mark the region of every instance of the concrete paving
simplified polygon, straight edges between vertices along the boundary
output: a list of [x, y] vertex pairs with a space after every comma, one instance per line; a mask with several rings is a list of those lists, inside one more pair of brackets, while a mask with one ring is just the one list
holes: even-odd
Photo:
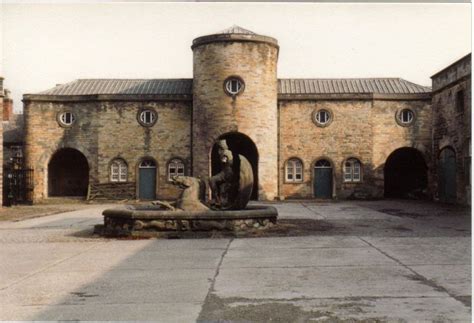
[[95, 206], [87, 209], [20, 221], [0, 223], [0, 320], [150, 320], [166, 322], [220, 321], [268, 321], [285, 322], [361, 320], [400, 321], [471, 321], [471, 237], [470, 210], [425, 202], [405, 201], [324, 202], [312, 201], [272, 203], [279, 210], [280, 218], [288, 223], [302, 219], [324, 223], [328, 229], [296, 236], [252, 238], [144, 240], [114, 240], [92, 236], [93, 225], [102, 223], [101, 211], [111, 205]]

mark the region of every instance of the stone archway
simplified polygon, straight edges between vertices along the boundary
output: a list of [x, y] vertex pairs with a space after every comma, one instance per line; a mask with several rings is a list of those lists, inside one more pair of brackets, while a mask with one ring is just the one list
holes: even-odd
[[86, 196], [89, 182], [89, 166], [86, 157], [78, 150], [70, 148], [63, 148], [56, 151], [53, 155], [48, 165], [48, 196]]
[[427, 167], [422, 154], [415, 148], [404, 147], [397, 149], [390, 154], [385, 164], [384, 171], [384, 196], [387, 197], [403, 198], [416, 197], [422, 197], [427, 186], [428, 182]]
[[[259, 157], [257, 148], [254, 142], [247, 136], [241, 133], [236, 132], [232, 132], [220, 136], [218, 139], [221, 140], [225, 139], [230, 150], [235, 154], [239, 154], [247, 158], [251, 165], [252, 166], [254, 181], [251, 198], [253, 200], [258, 200], [258, 161]], [[218, 156], [217, 149], [213, 146], [211, 154], [211, 175], [213, 176], [221, 171], [221, 165]]]

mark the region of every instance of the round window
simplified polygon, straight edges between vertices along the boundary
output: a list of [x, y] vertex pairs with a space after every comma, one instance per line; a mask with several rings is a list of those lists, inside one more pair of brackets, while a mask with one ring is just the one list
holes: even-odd
[[57, 119], [60, 125], [65, 126], [67, 127], [72, 125], [75, 121], [75, 115], [71, 112], [63, 112], [59, 114]]
[[231, 96], [235, 96], [239, 94], [243, 91], [245, 86], [243, 81], [241, 78], [233, 76], [226, 79], [224, 83], [224, 88], [226, 93]]
[[320, 110], [315, 111], [313, 115], [313, 120], [316, 125], [321, 127], [325, 127], [329, 125], [331, 123], [332, 119], [332, 113], [328, 110], [324, 109], [320, 109]]
[[415, 114], [412, 110], [408, 109], [403, 109], [399, 111], [398, 110], [396, 117], [396, 119], [399, 125], [403, 126], [407, 126], [412, 124], [414, 122], [415, 118]]
[[157, 120], [157, 114], [154, 110], [148, 109], [143, 109], [145, 110], [141, 110], [138, 115], [138, 121], [141, 125], [149, 127], [155, 124]]

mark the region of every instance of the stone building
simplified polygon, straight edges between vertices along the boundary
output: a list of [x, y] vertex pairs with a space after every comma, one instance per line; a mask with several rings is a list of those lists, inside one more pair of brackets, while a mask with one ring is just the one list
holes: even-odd
[[471, 197], [471, 54], [469, 54], [432, 76], [432, 98], [433, 130], [433, 156], [434, 164], [431, 170], [434, 178], [433, 185], [436, 198], [444, 202], [456, 202], [464, 204], [470, 203]]
[[170, 183], [170, 176], [178, 174], [207, 177], [218, 171], [219, 164], [212, 146], [217, 139], [226, 139], [231, 149], [246, 156], [253, 166], [255, 175], [254, 198], [270, 200], [277, 198], [360, 198], [431, 196], [436, 175], [433, 170], [431, 89], [399, 78], [337, 79], [277, 79], [277, 66], [279, 47], [277, 40], [235, 26], [216, 34], [200, 37], [193, 41], [193, 79], [83, 79], [60, 85], [40, 93], [23, 95], [26, 133], [25, 148], [27, 165], [34, 169], [34, 199], [38, 200], [49, 196], [82, 195], [96, 196], [102, 193], [109, 196], [147, 199], [175, 197], [178, 192]]

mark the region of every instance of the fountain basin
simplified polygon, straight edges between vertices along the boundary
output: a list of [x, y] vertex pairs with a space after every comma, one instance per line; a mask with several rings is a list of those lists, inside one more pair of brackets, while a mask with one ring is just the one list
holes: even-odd
[[149, 205], [128, 205], [123, 207], [108, 209], [103, 212], [104, 220], [103, 234], [106, 236], [118, 237], [139, 235], [145, 232], [171, 232], [200, 231], [237, 231], [264, 230], [276, 224], [278, 214], [276, 208], [269, 206], [249, 206], [242, 210], [227, 210], [223, 211], [219, 210], [199, 211], [177, 211], [163, 210], [159, 206]]

